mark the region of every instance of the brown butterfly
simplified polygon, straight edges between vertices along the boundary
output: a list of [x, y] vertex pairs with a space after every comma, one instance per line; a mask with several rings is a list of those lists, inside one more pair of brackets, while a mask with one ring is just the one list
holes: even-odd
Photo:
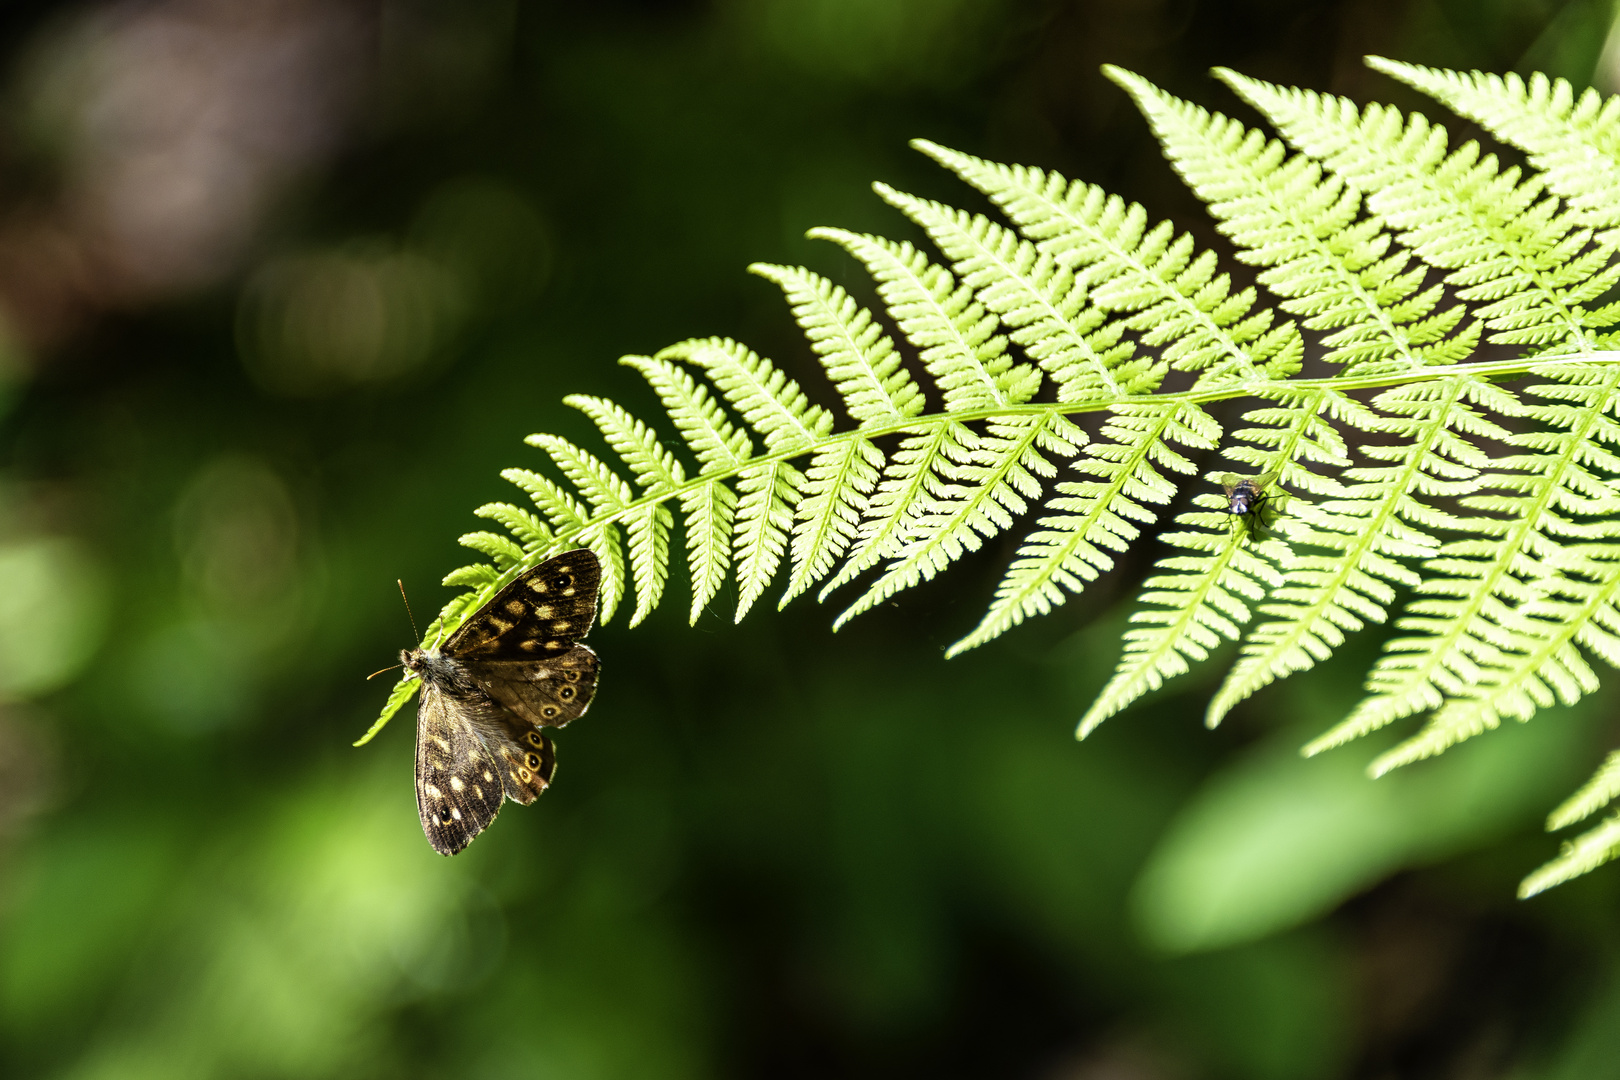
[[505, 586], [439, 647], [401, 651], [401, 662], [422, 681], [416, 741], [416, 788], [419, 813], [425, 834], [436, 851], [449, 856], [461, 851], [496, 817], [504, 798], [530, 804], [548, 787], [556, 767], [555, 746], [543, 728], [561, 727], [585, 712], [593, 697], [600, 663], [591, 649], [578, 643], [594, 622], [600, 579], [599, 559], [587, 548], [552, 557]]

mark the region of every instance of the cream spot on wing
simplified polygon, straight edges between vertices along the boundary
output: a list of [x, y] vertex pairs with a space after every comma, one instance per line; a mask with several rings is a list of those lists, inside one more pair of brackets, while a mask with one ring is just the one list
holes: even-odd
[[474, 795], [476, 799], [482, 800], [483, 797], [482, 788], [475, 785], [472, 789]]
[[554, 608], [550, 605], [538, 605], [534, 610], [535, 615], [540, 618], [551, 618]]
[[512, 622], [491, 616], [489, 619], [490, 624], [494, 627], [497, 633], [503, 633], [510, 629], [514, 625]]
[[425, 789], [430, 796], [434, 798], [442, 798], [442, 794], [439, 788], [430, 784], [425, 786]]
[[452, 808], [451, 812], [452, 818], [458, 821], [461, 819], [462, 815], [459, 809]]
[[462, 791], [465, 786], [462, 780], [458, 777], [452, 777], [450, 782], [452, 790], [458, 793]]
[[550, 628], [553, 633], [562, 634], [570, 630], [572, 623], [568, 620], [556, 620], [551, 623]]
[[493, 782], [493, 777], [491, 771], [485, 770], [482, 775], [484, 780], [487, 782]]
[[574, 595], [576, 591], [574, 587], [570, 587], [561, 591], [563, 596], [570, 597]]
[[443, 738], [435, 736], [434, 741], [440, 750], [447, 752], [451, 749], [449, 742]]
[[521, 617], [526, 610], [526, 606], [523, 601], [514, 598], [505, 605], [507, 612], [512, 615]]

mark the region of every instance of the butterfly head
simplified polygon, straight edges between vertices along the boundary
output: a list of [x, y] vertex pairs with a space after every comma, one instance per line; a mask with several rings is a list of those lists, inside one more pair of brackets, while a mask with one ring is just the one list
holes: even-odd
[[416, 648], [401, 651], [400, 655], [401, 663], [406, 671], [420, 678], [432, 678], [437, 669], [445, 662], [437, 648], [427, 649]]

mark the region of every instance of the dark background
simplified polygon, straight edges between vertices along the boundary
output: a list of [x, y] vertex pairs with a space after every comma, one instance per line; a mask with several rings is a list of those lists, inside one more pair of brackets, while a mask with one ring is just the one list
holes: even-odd
[[559, 782], [533, 808], [511, 808], [466, 854], [440, 859], [420, 835], [411, 785], [411, 712], [356, 751], [392, 677], [363, 682], [412, 639], [393, 581], [403, 578], [422, 621], [444, 600], [480, 503], [517, 498], [498, 470], [543, 462], [521, 437], [548, 430], [598, 445], [564, 394], [603, 393], [652, 418], [655, 399], [617, 359], [704, 334], [733, 335], [772, 357], [826, 404], [829, 392], [775, 287], [743, 272], [750, 261], [805, 263], [871, 301], [854, 260], [802, 233], [821, 223], [921, 240], [868, 186], [874, 179], [979, 211], [984, 201], [906, 146], [913, 136], [1099, 183], [1216, 242], [1104, 62], [1255, 124], [1208, 67], [1444, 113], [1361, 66], [1367, 52], [1438, 66], [1548, 72], [1609, 88], [1609, 3], [1439, 0], [1328, 3], [981, 0], [718, 0], [714, 3], [157, 0], [147, 3], [8, 4], [0, 13], [0, 310], [5, 311], [0, 479], [0, 1071], [7, 1077], [1012, 1077], [1111, 1080], [1620, 1077], [1620, 874], [1607, 869], [1523, 904], [1515, 883], [1557, 850], [1539, 823], [1616, 741], [1612, 695], [1599, 695], [1373, 784], [1362, 776], [1374, 739], [1305, 763], [1294, 748], [1347, 712], [1379, 641], [1363, 634], [1339, 662], [1261, 693], [1212, 734], [1199, 721], [1221, 665], [1212, 663], [1075, 744], [1071, 728], [1109, 672], [1150, 543], [1079, 601], [948, 664], [941, 649], [974, 626], [1012, 549], [1003, 541], [840, 631], [810, 597], [733, 625], [734, 589], [688, 628], [682, 584], [633, 632], [622, 613], [592, 635], [605, 675], [591, 715], [559, 736]]

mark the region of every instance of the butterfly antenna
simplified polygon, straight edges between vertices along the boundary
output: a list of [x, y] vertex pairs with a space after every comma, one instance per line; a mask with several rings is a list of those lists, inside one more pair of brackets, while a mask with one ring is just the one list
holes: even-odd
[[403, 600], [407, 609], [407, 614], [413, 628], [414, 640], [420, 641], [421, 636], [414, 621], [414, 615], [411, 610], [403, 585], [402, 579], [397, 579], [396, 583], [398, 586]]
[[367, 681], [386, 672], [403, 667], [403, 664], [396, 664], [372, 673], [372, 674], [365, 677]]

